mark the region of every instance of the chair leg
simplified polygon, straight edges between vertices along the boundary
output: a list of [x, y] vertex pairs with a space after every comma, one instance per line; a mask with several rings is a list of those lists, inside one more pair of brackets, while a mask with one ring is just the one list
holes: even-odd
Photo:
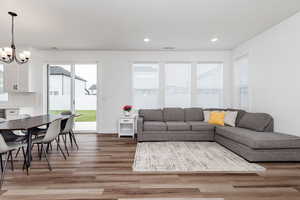
[[2, 154], [0, 154], [0, 162], [1, 168], [1, 172], [3, 172], [3, 165]]
[[43, 144], [42, 143], [41, 148], [47, 161], [48, 165], [49, 171], [52, 171], [52, 169], [48, 159], [46, 150], [45, 149]]
[[20, 147], [17, 151], [17, 152], [15, 156], [16, 159], [20, 151]]
[[[56, 142], [57, 142], [58, 145], [60, 142], [60, 135], [58, 135], [58, 138]], [[57, 146], [57, 151], [59, 148], [57, 144]]]
[[68, 150], [66, 140], [66, 134], [64, 135], [62, 135], [63, 140], [65, 148], [66, 151], [68, 156], [70, 156]]
[[78, 147], [77, 141], [75, 135], [73, 131], [71, 131], [71, 134], [73, 138], [75, 144], [77, 148], [78, 151], [79, 149], [79, 145]]
[[[24, 147], [22, 147], [23, 156], [24, 158], [23, 169], [23, 171], [26, 165], [26, 155]], [[28, 176], [28, 167], [26, 167], [26, 172]]]
[[40, 148], [40, 144], [37, 144], [38, 150], [38, 156], [40, 153], [41, 149]]
[[67, 159], [59, 143], [58, 143], [57, 139], [55, 139], [57, 143], [57, 145], [63, 156], [66, 161]]
[[6, 155], [6, 159], [4, 163], [3, 170], [1, 176], [0, 188], [1, 190], [4, 180], [4, 176], [6, 171], [7, 165], [8, 160], [10, 156], [9, 152], [7, 152]]
[[73, 139], [70, 131], [68, 134], [69, 136], [71, 147], [72, 149], [73, 147]]
[[14, 167], [13, 160], [12, 151], [9, 152], [10, 158], [11, 170], [14, 171]]
[[42, 152], [43, 144], [39, 145], [41, 146], [40, 151], [38, 155], [39, 156], [39, 160], [43, 160], [42, 159], [43, 150]]
[[46, 149], [47, 155], [49, 153], [50, 143], [48, 143]]
[[31, 148], [31, 152], [33, 150], [34, 144], [32, 144]]

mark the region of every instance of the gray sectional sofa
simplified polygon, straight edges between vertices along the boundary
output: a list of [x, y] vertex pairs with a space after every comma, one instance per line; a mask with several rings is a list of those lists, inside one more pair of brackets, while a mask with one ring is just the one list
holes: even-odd
[[[137, 133], [139, 142], [148, 141], [203, 141], [216, 142], [226, 147], [237, 154], [252, 162], [271, 161], [300, 161], [300, 137], [279, 133], [273, 132], [274, 120], [269, 114], [261, 113], [248, 113], [243, 110], [233, 109], [224, 109], [180, 108], [165, 108], [163, 109], [143, 109], [139, 110], [139, 116], [137, 120]], [[204, 110], [238, 111], [235, 127], [214, 125], [204, 122]]]

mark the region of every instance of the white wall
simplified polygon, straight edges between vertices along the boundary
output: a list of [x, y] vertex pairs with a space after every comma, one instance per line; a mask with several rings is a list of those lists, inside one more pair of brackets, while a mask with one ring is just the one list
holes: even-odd
[[[138, 52], [134, 51], [42, 51], [43, 63], [66, 63], [70, 62], [89, 63], [93, 63], [98, 62], [98, 81], [100, 93], [100, 98], [98, 98], [98, 109], [97, 118], [100, 129], [98, 126], [98, 132], [113, 133], [117, 131], [116, 129], [117, 120], [121, 113], [121, 107], [126, 104], [132, 104], [131, 91], [132, 93], [132, 62], [148, 62], [152, 61], [161, 62], [180, 62], [185, 61], [192, 62], [217, 61], [224, 62], [224, 88], [225, 92], [224, 101], [224, 107], [231, 106], [231, 55], [230, 51], [193, 52], [166, 52], [142, 51]], [[45, 100], [45, 93], [43, 97], [39, 100]], [[42, 64], [38, 63], [39, 67], [43, 66]], [[38, 71], [42, 74], [42, 69]], [[45, 110], [45, 102], [44, 105], [44, 112]], [[43, 87], [46, 87], [45, 83]]]
[[256, 37], [234, 49], [233, 54], [233, 59], [248, 53], [249, 65], [250, 109], [254, 112], [264, 112], [269, 113], [275, 118], [275, 131], [284, 132], [300, 136], [300, 114], [300, 58], [300, 12], [280, 24], [259, 35]]

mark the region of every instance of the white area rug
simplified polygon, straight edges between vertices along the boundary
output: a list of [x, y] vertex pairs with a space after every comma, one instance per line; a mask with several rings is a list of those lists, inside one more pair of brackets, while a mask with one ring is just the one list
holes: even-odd
[[133, 171], [146, 172], [216, 172], [256, 172], [265, 171], [265, 168], [259, 165], [247, 162], [247, 161], [217, 143], [211, 142], [146, 142], [142, 143], [138, 143], [136, 150], [135, 158], [133, 166]]

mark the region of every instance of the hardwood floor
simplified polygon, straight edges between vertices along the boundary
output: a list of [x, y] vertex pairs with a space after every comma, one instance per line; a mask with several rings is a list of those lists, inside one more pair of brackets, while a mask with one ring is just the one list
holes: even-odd
[[258, 174], [254, 173], [248, 174], [224, 173], [134, 173], [131, 168], [134, 158], [136, 142], [128, 138], [119, 139], [116, 135], [81, 134], [77, 136], [80, 147], [79, 151], [73, 149], [70, 156], [66, 162], [57, 152], [55, 146], [49, 156], [53, 171], [49, 173], [45, 159], [40, 162], [37, 157], [35, 148], [33, 165], [28, 176], [21, 169], [22, 163], [21, 156], [16, 159], [15, 164], [15, 171], [8, 170], [3, 187], [0, 193], [0, 200], [36, 200], [75, 199], [79, 200], [88, 199], [108, 199], [147, 198], [223, 198], [226, 200], [235, 200], [239, 199], [248, 200], [300, 200], [300, 163], [268, 163], [260, 164], [267, 168], [266, 172]]

